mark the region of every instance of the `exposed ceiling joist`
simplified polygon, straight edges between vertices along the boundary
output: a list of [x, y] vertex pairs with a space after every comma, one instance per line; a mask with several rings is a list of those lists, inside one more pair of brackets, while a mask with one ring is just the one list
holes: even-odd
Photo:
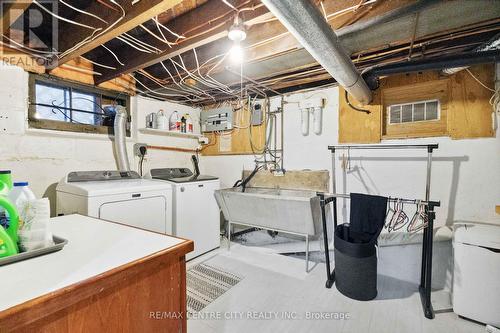
[[[212, 0], [183, 15], [182, 15], [168, 23], [167, 26], [172, 30], [185, 35], [185, 39], [179, 40], [178, 44], [166, 49], [160, 54], [141, 54], [137, 56], [128, 58], [126, 65], [116, 70], [104, 71], [101, 76], [95, 78], [98, 83], [112, 79], [120, 75], [130, 73], [176, 56], [190, 50], [219, 40], [226, 37], [229, 29], [233, 23], [234, 15], [230, 15], [234, 11], [220, 1], [216, 0]], [[240, 12], [240, 17], [242, 17], [245, 23], [252, 24], [260, 20], [272, 17], [265, 6], [258, 1], [239, 0], [232, 3], [238, 9], [245, 7], [249, 9]], [[196, 29], [189, 34], [183, 33], [191, 30], [196, 26], [207, 22], [211, 23], [202, 30]]]
[[[99, 34], [98, 37], [69, 53], [57, 60], [57, 65], [61, 65], [86, 53], [99, 46], [164, 12], [180, 3], [183, 0], [152, 0], [148, 1], [141, 1], [134, 4], [129, 3], [123, 6], [126, 15], [110, 29], [105, 27], [104, 32]], [[79, 42], [83, 40], [89, 35], [89, 31], [77, 26], [70, 26], [72, 27], [60, 35], [59, 44], [59, 50], [65, 51], [69, 49]], [[103, 6], [97, 1], [92, 1], [92, 3], [86, 10], [92, 13], [106, 13], [103, 17], [111, 22], [116, 21], [119, 14], [109, 9], [103, 10]], [[75, 21], [80, 21], [85, 22], [89, 17], [82, 16], [80, 19], [76, 17]], [[120, 76], [120, 73], [114, 77]]]
[[[427, 36], [431, 36], [448, 30], [453, 36], [457, 30], [466, 29], [466, 26], [494, 20], [500, 17], [500, 7], [496, 5], [497, 1], [493, 0], [478, 0], [474, 1], [462, 0], [455, 0], [437, 3], [420, 10], [416, 36], [417, 40]], [[337, 30], [339, 38], [346, 49], [352, 53], [364, 52], [369, 49], [378, 50], [392, 47], [399, 44], [405, 44], [411, 40], [414, 23], [410, 18], [414, 17], [414, 13], [402, 11], [402, 15], [390, 20], [371, 26], [365, 25], [370, 19], [356, 23], [351, 26]], [[289, 64], [291, 68], [298, 68], [314, 64], [315, 60], [303, 49], [287, 35], [273, 42], [251, 50], [246, 56], [245, 72], [250, 74], [254, 79], [264, 78], [274, 74], [278, 65], [283, 70], [283, 64]], [[239, 81], [233, 77], [227, 82], [227, 73], [222, 72], [213, 74], [214, 78], [229, 85]], [[280, 62], [275, 66], [266, 65], [266, 59], [277, 58], [271, 63]], [[474, 10], [477, 6], [487, 9], [482, 11]], [[351, 33], [354, 29], [358, 33]], [[415, 48], [421, 45], [414, 45]]]
[[[249, 27], [247, 31], [247, 37], [243, 44], [245, 48], [245, 67], [250, 64], [263, 61], [268, 58], [275, 57], [293, 50], [302, 49], [302, 46], [297, 41], [277, 19], [274, 18], [269, 20], [259, 20], [260, 22]], [[354, 0], [350, 1], [323, 1], [323, 7], [329, 15], [329, 22], [334, 30], [352, 21], [354, 17], [362, 16], [365, 20], [393, 11], [393, 10], [412, 3], [414, 0], [401, 0], [397, 2], [373, 2], [358, 7], [359, 1]], [[226, 38], [202, 46], [196, 49], [200, 63], [226, 52], [232, 46], [232, 41]], [[194, 57], [192, 53], [188, 52], [182, 56], [187, 68], [194, 69], [196, 65]], [[213, 73], [224, 71], [224, 66], [221, 66], [213, 71]], [[158, 65], [159, 73], [165, 74], [161, 66]], [[146, 70], [155, 72], [155, 68], [151, 67]], [[309, 62], [314, 62], [309, 56]]]

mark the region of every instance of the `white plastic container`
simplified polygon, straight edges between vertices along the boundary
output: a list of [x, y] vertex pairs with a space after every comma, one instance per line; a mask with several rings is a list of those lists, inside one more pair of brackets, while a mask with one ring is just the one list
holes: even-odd
[[193, 133], [193, 122], [191, 117], [187, 112], [184, 116], [186, 120], [186, 133]]
[[156, 128], [162, 130], [167, 130], [168, 124], [169, 123], [167, 119], [167, 117], [162, 109], [158, 111], [156, 119]]
[[483, 323], [500, 327], [500, 225], [494, 225], [465, 222], [454, 224], [454, 238], [453, 242], [454, 250], [453, 305], [454, 312], [461, 316]]
[[172, 131], [180, 131], [180, 122], [179, 115], [177, 111], [174, 111], [171, 115], [169, 119], [169, 130]]
[[14, 203], [17, 208], [19, 215], [19, 219], [20, 227], [24, 222], [26, 211], [25, 213], [26, 208], [26, 204], [31, 200], [35, 200], [36, 197], [29, 187], [29, 182], [14, 182], [13, 187], [11, 191], [8, 196], [10, 200]]
[[20, 247], [25, 251], [30, 251], [46, 247], [53, 245], [53, 239], [50, 227], [50, 201], [46, 198], [41, 199], [28, 200], [25, 205], [26, 215], [26, 219], [24, 224], [19, 230]]

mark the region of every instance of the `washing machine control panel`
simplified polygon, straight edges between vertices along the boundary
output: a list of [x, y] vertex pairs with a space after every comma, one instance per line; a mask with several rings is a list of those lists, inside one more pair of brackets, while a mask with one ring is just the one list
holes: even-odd
[[159, 169], [151, 169], [151, 175], [153, 178], [167, 180], [176, 178], [189, 177], [193, 176], [193, 174], [191, 170], [187, 168], [161, 168]]
[[69, 183], [74, 182], [97, 181], [117, 180], [124, 179], [139, 179], [141, 178], [137, 172], [133, 171], [124, 171], [108, 170], [103, 171], [84, 171], [70, 172], [67, 177], [67, 180]]

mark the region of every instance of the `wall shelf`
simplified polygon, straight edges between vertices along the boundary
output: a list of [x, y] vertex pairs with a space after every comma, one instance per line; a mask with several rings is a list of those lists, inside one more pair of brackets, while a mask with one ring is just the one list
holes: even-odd
[[144, 134], [156, 135], [165, 136], [179, 137], [195, 139], [202, 137], [202, 134], [186, 133], [177, 132], [166, 130], [155, 129], [149, 128], [140, 128], [139, 131], [140, 132]]

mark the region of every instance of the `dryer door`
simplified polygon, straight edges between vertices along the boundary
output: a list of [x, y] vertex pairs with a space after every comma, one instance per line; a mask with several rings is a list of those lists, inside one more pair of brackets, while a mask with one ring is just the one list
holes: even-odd
[[166, 208], [166, 199], [162, 196], [157, 196], [155, 197], [150, 197], [112, 202], [107, 202], [102, 204], [99, 209], [99, 218], [140, 228], [165, 234], [167, 232], [166, 227], [167, 223]]

